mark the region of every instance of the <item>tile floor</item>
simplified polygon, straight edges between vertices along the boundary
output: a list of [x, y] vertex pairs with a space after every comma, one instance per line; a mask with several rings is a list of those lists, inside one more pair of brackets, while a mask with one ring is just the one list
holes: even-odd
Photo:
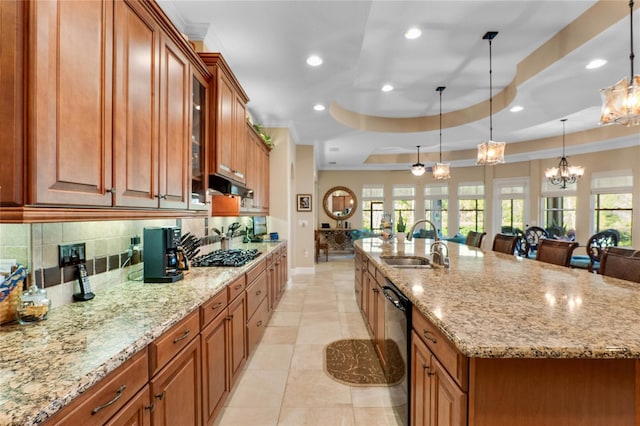
[[333, 256], [326, 262], [317, 263], [315, 274], [290, 276], [290, 283], [268, 325], [264, 337], [248, 361], [242, 374], [219, 416], [216, 424], [220, 426], [299, 425], [337, 426], [364, 425], [370, 426], [397, 425], [392, 406], [394, 387], [352, 387], [334, 381], [325, 372], [323, 366], [323, 351], [326, 344], [342, 338], [369, 338], [364, 321], [358, 309], [353, 292], [354, 269], [352, 256]]

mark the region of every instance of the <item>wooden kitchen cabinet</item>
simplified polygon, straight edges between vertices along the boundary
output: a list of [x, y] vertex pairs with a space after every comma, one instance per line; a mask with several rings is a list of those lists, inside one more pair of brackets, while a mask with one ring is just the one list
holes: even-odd
[[24, 119], [23, 115], [24, 97], [24, 40], [22, 36], [24, 29], [25, 3], [17, 0], [0, 1], [0, 94], [0, 129], [2, 129], [2, 142], [0, 146], [0, 156], [3, 160], [3, 165], [0, 169], [0, 205], [7, 206], [18, 206], [24, 203], [23, 187], [25, 154], [23, 148], [24, 136]]
[[245, 106], [249, 99], [224, 59], [220, 53], [198, 53], [207, 66], [214, 82], [211, 86], [211, 105], [210, 112], [213, 119], [212, 127], [214, 128], [214, 149], [210, 150], [208, 157], [209, 162], [208, 166], [210, 171], [241, 183], [245, 183], [246, 165], [246, 111]]
[[254, 268], [260, 271], [259, 275], [247, 286], [247, 344], [248, 356], [252, 353], [258, 343], [264, 334], [269, 316], [268, 285], [266, 266], [266, 261], [263, 261], [258, 267]]
[[[4, 206], [2, 222], [29, 222], [70, 221], [112, 218], [134, 218], [192, 216], [188, 210], [191, 193], [192, 88], [195, 74], [205, 83], [211, 78], [205, 65], [176, 29], [156, 3], [139, 0], [101, 0], [89, 1], [0, 1], [0, 89], [3, 95], [0, 105], [0, 124], [4, 133], [0, 153], [10, 166], [0, 170], [0, 204]], [[202, 153], [206, 156], [207, 140], [205, 116]], [[197, 190], [202, 195], [207, 182], [200, 176], [202, 184]], [[110, 214], [105, 215], [104, 207], [111, 207]]]
[[229, 304], [229, 330], [230, 346], [229, 350], [230, 364], [230, 386], [233, 387], [246, 361], [248, 355], [247, 344], [247, 330], [246, 323], [247, 319], [246, 304], [246, 296], [244, 292]]
[[166, 366], [151, 379], [150, 386], [154, 407], [151, 413], [153, 426], [175, 425], [188, 426], [200, 426], [202, 417], [201, 404], [201, 352], [200, 339], [195, 338], [180, 353], [170, 360]]
[[253, 190], [253, 199], [249, 199], [245, 200], [248, 205], [246, 211], [258, 214], [268, 214], [269, 210], [269, 156], [270, 150], [265, 144], [253, 126], [248, 123], [246, 125], [247, 164], [246, 179], [246, 186]]
[[[83, 424], [103, 424], [112, 419], [128, 417], [132, 409], [129, 405], [134, 404], [141, 413], [140, 419], [145, 417], [144, 411], [149, 411], [150, 399], [136, 394], [148, 383], [148, 366], [147, 350], [139, 352], [66, 407], [45, 423], [49, 425], [72, 426]], [[114, 424], [121, 424], [114, 420]], [[127, 404], [129, 400], [132, 404]]]
[[[87, 2], [59, 1], [30, 1], [30, 36], [28, 86], [34, 90], [27, 105], [30, 131], [29, 147], [32, 154], [29, 158], [30, 193], [28, 202], [35, 204], [112, 206], [112, 197], [109, 191], [113, 188], [112, 163], [114, 156], [112, 142], [113, 22], [115, 5], [117, 11], [123, 3], [102, 0]], [[128, 76], [141, 86], [152, 76], [139, 73]], [[135, 59], [143, 61], [152, 56], [150, 49], [144, 57]], [[157, 122], [157, 115], [145, 124]], [[135, 34], [146, 39], [150, 34]], [[134, 126], [143, 126], [137, 121], [133, 121]], [[138, 92], [140, 99], [146, 93]]]
[[386, 337], [385, 330], [385, 304], [389, 303], [383, 293], [382, 288], [386, 284], [385, 279], [380, 273], [379, 271], [376, 271], [376, 280], [375, 285], [377, 289], [375, 293], [375, 312], [373, 342], [382, 366], [385, 371], [387, 370], [386, 347], [385, 341]]
[[442, 365], [416, 333], [412, 330], [411, 345], [412, 350], [411, 359], [411, 389], [410, 393], [411, 421], [411, 426], [463, 426], [467, 424], [467, 394], [461, 390]]
[[211, 144], [209, 140], [209, 128], [210, 124], [209, 115], [209, 80], [194, 68], [193, 74], [192, 87], [191, 135], [191, 195], [189, 203], [189, 208], [193, 210], [208, 210], [209, 206], [207, 199], [208, 179], [207, 159], [208, 150]]
[[214, 320], [201, 331], [202, 359], [202, 404], [204, 424], [209, 425], [213, 424], [217, 415], [220, 411], [230, 391], [230, 362], [229, 353], [231, 344], [229, 322], [229, 314], [225, 303], [224, 309], [217, 315]]
[[187, 209], [189, 161], [188, 153], [190, 146], [189, 111], [191, 104], [191, 75], [188, 60], [170, 39], [163, 34], [160, 27], [149, 12], [138, 2], [115, 2], [115, 44], [114, 105], [115, 197], [115, 206], [183, 208]]
[[151, 413], [152, 407], [150, 404], [151, 395], [149, 385], [147, 385], [135, 396], [106, 423], [105, 426], [151, 426]]

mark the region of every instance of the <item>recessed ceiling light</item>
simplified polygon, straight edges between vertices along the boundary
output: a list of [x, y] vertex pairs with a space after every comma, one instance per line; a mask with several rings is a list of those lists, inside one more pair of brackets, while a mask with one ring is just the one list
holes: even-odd
[[394, 90], [394, 87], [390, 84], [386, 84], [382, 86], [381, 90], [384, 92], [389, 92]]
[[332, 147], [328, 149], [330, 150], [328, 151], [333, 152], [337, 152], [339, 151], [339, 147]]
[[329, 163], [328, 161], [328, 164], [333, 165], [338, 164], [334, 161], [330, 161]]
[[419, 28], [415, 27], [410, 27], [405, 33], [405, 38], [412, 40], [415, 39], [419, 38], [421, 36], [422, 32]]
[[594, 59], [586, 65], [585, 69], [595, 69], [599, 68], [603, 66], [607, 63], [607, 60], [603, 59]]
[[522, 106], [516, 105], [514, 106], [509, 110], [512, 112], [519, 112], [523, 110], [524, 108]]
[[316, 111], [324, 111], [326, 109], [324, 105], [322, 104], [317, 104], [313, 106], [313, 109]]
[[322, 58], [317, 55], [312, 55], [308, 57], [306, 61], [308, 65], [313, 66], [318, 66], [322, 64], [323, 62]]

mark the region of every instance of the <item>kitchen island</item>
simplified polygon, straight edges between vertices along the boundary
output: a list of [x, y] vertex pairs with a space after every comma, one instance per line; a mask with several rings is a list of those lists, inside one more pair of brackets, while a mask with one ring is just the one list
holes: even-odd
[[[391, 280], [414, 304], [412, 345], [428, 345], [435, 364], [456, 367], [445, 376], [454, 384], [455, 397], [448, 395], [435, 401], [425, 394], [442, 388], [442, 380], [419, 389], [421, 376], [426, 382], [439, 375], [428, 361], [412, 360], [412, 410], [421, 413], [425, 405], [430, 405], [432, 424], [459, 424], [496, 426], [509, 425], [639, 425], [640, 375], [637, 361], [640, 357], [640, 288], [637, 284], [577, 270], [448, 242], [451, 268], [401, 269], [388, 265], [382, 257], [413, 256], [430, 258], [431, 240], [417, 239], [403, 244], [384, 242], [379, 239], [364, 239], [356, 242], [357, 253], [373, 270]], [[439, 352], [431, 346], [439, 338], [438, 344], [451, 345], [451, 350]], [[442, 407], [445, 401], [460, 406], [457, 413]], [[456, 418], [455, 422], [439, 417], [438, 410]], [[434, 328], [429, 331], [421, 329], [422, 323]], [[414, 416], [414, 424], [424, 423]]]
[[[268, 256], [277, 251], [282, 252], [287, 243], [244, 244], [242, 248], [257, 248], [262, 254], [252, 262], [240, 267], [191, 268], [182, 281], [168, 284], [146, 284], [139, 281], [118, 282], [101, 292], [96, 292], [96, 298], [88, 302], [76, 303], [52, 309], [46, 321], [26, 326], [12, 325], [0, 327], [0, 425], [24, 425], [41, 424], [102, 380], [119, 367], [145, 351], [147, 347], [187, 317], [194, 318], [198, 328], [199, 321], [198, 310], [208, 301], [234, 283], [258, 265], [264, 268]], [[190, 334], [190, 340], [199, 329]]]

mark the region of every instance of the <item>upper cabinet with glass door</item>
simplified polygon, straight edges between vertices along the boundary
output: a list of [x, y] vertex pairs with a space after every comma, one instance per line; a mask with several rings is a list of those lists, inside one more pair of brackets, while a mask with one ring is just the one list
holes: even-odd
[[207, 210], [207, 188], [208, 184], [207, 179], [206, 158], [207, 142], [208, 134], [207, 130], [208, 114], [208, 102], [209, 86], [207, 81], [198, 73], [194, 73], [192, 84], [192, 116], [191, 149], [191, 195], [189, 208], [195, 210]]

